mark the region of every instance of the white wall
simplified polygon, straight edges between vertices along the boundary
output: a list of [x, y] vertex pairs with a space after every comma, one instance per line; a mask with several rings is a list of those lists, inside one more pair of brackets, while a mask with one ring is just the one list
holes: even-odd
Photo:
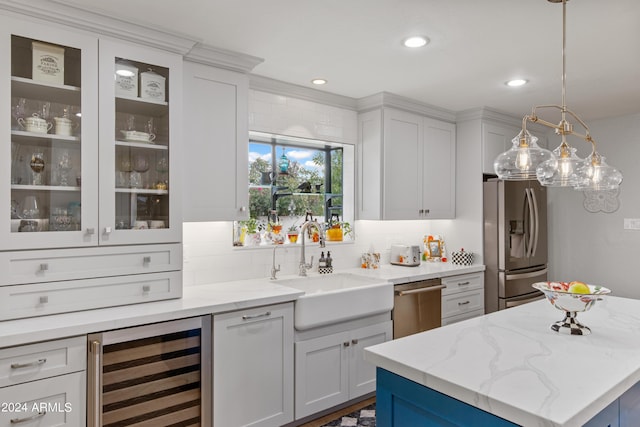
[[[321, 251], [331, 250], [335, 268], [348, 268], [360, 266], [360, 254], [372, 248], [381, 254], [383, 263], [389, 263], [389, 249], [392, 244], [421, 244], [424, 234], [440, 234], [444, 238], [449, 253], [462, 247], [469, 251], [480, 253], [482, 223], [473, 224], [481, 213], [473, 207], [478, 204], [476, 199], [481, 196], [481, 182], [472, 177], [463, 175], [457, 182], [459, 194], [457, 209], [459, 220], [417, 221], [354, 221], [355, 242], [346, 243], [331, 243], [323, 250], [313, 245], [307, 252], [308, 259], [312, 254], [317, 262]], [[232, 243], [232, 222], [208, 222], [204, 223], [187, 223], [183, 225], [184, 258], [183, 273], [185, 286], [252, 278], [269, 277], [274, 249], [269, 247], [251, 248], [233, 248]], [[311, 138], [315, 138], [355, 144], [357, 140], [357, 115], [355, 111], [261, 91], [251, 90], [249, 102], [249, 126], [251, 130]], [[276, 248], [276, 263], [281, 265], [279, 276], [297, 273], [301, 249], [284, 245]], [[459, 172], [467, 170], [463, 160], [462, 168], [458, 167]]]
[[[615, 213], [589, 213], [583, 208], [584, 194], [580, 192], [568, 189], [550, 188], [548, 192], [549, 200], [549, 252], [550, 280], [580, 280], [609, 287], [614, 295], [627, 297], [640, 298], [640, 277], [636, 271], [640, 258], [640, 230], [623, 230], [623, 218], [640, 218], [640, 169], [638, 165], [640, 158], [640, 114], [588, 122], [593, 137], [598, 143], [598, 151], [607, 158], [607, 163], [616, 167], [623, 173], [624, 179], [619, 195], [620, 207]], [[581, 146], [573, 142], [582, 157], [589, 152], [585, 143]], [[550, 137], [550, 149], [559, 144], [557, 138]]]

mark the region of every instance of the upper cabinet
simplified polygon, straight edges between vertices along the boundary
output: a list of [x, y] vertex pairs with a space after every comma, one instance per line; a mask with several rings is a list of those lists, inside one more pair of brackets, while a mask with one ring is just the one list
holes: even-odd
[[188, 61], [185, 63], [184, 84], [184, 103], [185, 137], [183, 147], [185, 154], [183, 165], [183, 195], [184, 221], [244, 220], [248, 218], [249, 213], [248, 186], [248, 93], [249, 82], [246, 74]]
[[359, 115], [358, 198], [358, 207], [359, 219], [396, 220], [455, 218], [455, 158], [456, 136], [454, 124], [391, 108], [380, 108]]
[[180, 242], [182, 222], [180, 201], [177, 196], [180, 188], [178, 168], [181, 163], [179, 156], [184, 147], [180, 131], [182, 99], [182, 57], [178, 55], [126, 43], [100, 40], [99, 51], [99, 96], [100, 102], [99, 143], [99, 185], [100, 205], [99, 236], [101, 244], [118, 244]]
[[111, 42], [85, 33], [67, 31], [55, 26], [39, 25], [1, 16], [0, 52], [9, 60], [0, 63], [0, 75], [4, 76], [0, 85], [0, 130], [11, 143], [1, 146], [3, 166], [0, 173], [0, 198], [11, 204], [11, 211], [0, 210], [0, 223], [7, 224], [0, 228], [0, 250], [76, 247], [118, 244], [179, 242], [181, 238], [180, 206], [172, 189], [175, 184], [178, 149], [180, 115], [181, 56], [122, 42]]

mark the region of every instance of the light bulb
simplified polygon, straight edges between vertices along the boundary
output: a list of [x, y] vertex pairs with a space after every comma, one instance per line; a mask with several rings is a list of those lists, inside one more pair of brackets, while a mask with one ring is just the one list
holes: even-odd
[[558, 167], [560, 176], [565, 179], [570, 176], [573, 172], [573, 168], [570, 160], [568, 159], [561, 159], [557, 162], [559, 163]]
[[528, 148], [522, 148], [517, 151], [519, 152], [518, 153], [516, 159], [516, 166], [521, 170], [525, 170], [531, 167], [531, 159], [530, 157]]

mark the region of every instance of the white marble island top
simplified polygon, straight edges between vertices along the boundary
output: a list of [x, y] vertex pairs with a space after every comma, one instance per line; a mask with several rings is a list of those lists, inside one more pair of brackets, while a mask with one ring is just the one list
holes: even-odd
[[640, 300], [608, 297], [603, 301], [599, 301], [590, 311], [578, 314], [578, 320], [591, 328], [592, 334], [585, 336], [562, 335], [550, 330], [550, 324], [563, 318], [563, 313], [544, 300], [505, 310], [371, 347], [365, 348], [365, 359], [384, 369], [520, 425], [531, 426], [581, 426], [640, 380]]

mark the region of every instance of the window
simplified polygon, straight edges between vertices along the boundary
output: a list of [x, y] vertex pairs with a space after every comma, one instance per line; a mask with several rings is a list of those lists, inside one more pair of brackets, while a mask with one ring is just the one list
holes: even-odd
[[353, 238], [351, 227], [353, 208], [345, 205], [347, 198], [353, 201], [353, 176], [345, 180], [345, 164], [348, 170], [354, 170], [346, 162], [353, 164], [353, 146], [314, 140], [251, 132], [249, 144], [249, 220], [236, 222], [234, 229], [234, 246], [248, 246], [282, 244], [296, 244], [299, 228], [306, 220], [316, 220], [328, 230], [340, 230], [326, 233], [330, 240], [341, 240]]

